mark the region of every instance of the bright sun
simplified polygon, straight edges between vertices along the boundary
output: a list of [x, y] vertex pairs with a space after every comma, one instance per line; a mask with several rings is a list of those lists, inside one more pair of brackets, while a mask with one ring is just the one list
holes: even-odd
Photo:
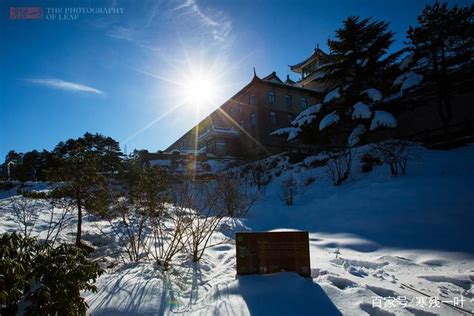
[[193, 104], [198, 107], [210, 105], [217, 97], [217, 93], [216, 84], [211, 79], [206, 76], [199, 75], [197, 76], [192, 76], [187, 84], [184, 88], [184, 92], [186, 96], [188, 103]]

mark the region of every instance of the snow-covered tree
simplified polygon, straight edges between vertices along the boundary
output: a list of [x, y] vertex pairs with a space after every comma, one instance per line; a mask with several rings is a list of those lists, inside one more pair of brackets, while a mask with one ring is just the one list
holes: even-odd
[[441, 3], [437, 1], [432, 5], [427, 5], [418, 18], [418, 26], [410, 27], [407, 33], [410, 55], [402, 65], [402, 68], [417, 72], [423, 75], [427, 81], [432, 82], [436, 88], [438, 103], [438, 111], [447, 133], [452, 117], [452, 107], [451, 102], [453, 74], [460, 70], [465, 71], [474, 65], [473, 53], [474, 49], [474, 5], [463, 7], [455, 6], [449, 9], [447, 3]]
[[289, 140], [298, 138], [305, 143], [344, 148], [356, 145], [365, 132], [384, 127], [392, 128], [397, 125], [395, 118], [389, 113], [379, 108], [383, 97], [389, 93], [392, 88], [394, 79], [399, 72], [397, 62], [400, 52], [388, 55], [388, 51], [393, 41], [393, 34], [390, 30], [387, 22], [362, 19], [356, 16], [352, 16], [343, 21], [342, 27], [336, 31], [336, 37], [328, 41], [332, 61], [320, 69], [325, 74], [322, 78], [327, 84], [329, 88], [322, 104], [315, 105], [302, 112], [292, 123], [293, 127], [281, 131], [289, 134]]

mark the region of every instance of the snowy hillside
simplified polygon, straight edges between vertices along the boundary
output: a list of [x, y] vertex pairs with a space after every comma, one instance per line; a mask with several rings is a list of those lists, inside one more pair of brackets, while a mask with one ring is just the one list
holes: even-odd
[[[246, 219], [225, 219], [212, 239], [217, 245], [208, 250], [198, 265], [186, 259], [165, 274], [152, 263], [120, 264], [108, 222], [89, 215], [85, 220], [84, 239], [99, 249], [95, 255], [108, 271], [97, 280], [98, 293], [84, 293], [92, 315], [159, 315], [163, 314], [206, 315], [462, 315], [459, 311], [440, 302], [431, 300], [410, 289], [406, 285], [441, 300], [459, 305], [458, 299], [464, 299], [463, 308], [470, 311], [474, 309], [474, 245], [472, 235], [474, 220], [472, 189], [474, 185], [474, 145], [449, 151], [430, 151], [419, 148], [416, 158], [408, 162], [408, 175], [392, 179], [387, 166], [378, 166], [370, 173], [360, 172], [360, 157], [365, 149], [361, 149], [353, 162], [353, 171], [347, 182], [337, 187], [332, 185], [323, 166], [317, 166], [318, 157], [309, 158], [298, 164], [291, 164], [282, 156], [268, 158], [261, 163], [272, 167], [266, 170], [271, 178], [264, 195], [251, 209]], [[312, 279], [304, 279], [293, 273], [236, 277], [234, 232], [244, 230], [274, 230], [278, 229], [309, 230]], [[0, 232], [18, 230], [10, 199], [4, 197], [0, 202]], [[297, 181], [297, 192], [292, 206], [287, 206], [280, 198], [281, 185], [290, 175]], [[74, 218], [71, 214], [68, 228], [59, 236], [61, 240], [74, 240]], [[34, 226], [34, 233], [38, 233], [48, 218], [46, 213], [40, 215]]]

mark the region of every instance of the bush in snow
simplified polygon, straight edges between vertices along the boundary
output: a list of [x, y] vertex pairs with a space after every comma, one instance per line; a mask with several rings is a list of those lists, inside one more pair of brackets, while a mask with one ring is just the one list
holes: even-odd
[[292, 174], [290, 174], [287, 179], [286, 179], [281, 182], [280, 193], [280, 198], [285, 204], [289, 206], [293, 205], [295, 194], [296, 196], [297, 190], [297, 183], [295, 179]]
[[[15, 216], [14, 221], [18, 224], [19, 228], [18, 233], [25, 237], [31, 237], [40, 213], [42, 212], [48, 215], [47, 227], [41, 229], [46, 234], [43, 240], [44, 243], [48, 243], [54, 246], [58, 236], [66, 225], [67, 215], [71, 214], [73, 207], [68, 199], [46, 199], [47, 193], [40, 192], [40, 198], [34, 199], [27, 197], [14, 197], [10, 198], [8, 207], [12, 209]], [[27, 196], [35, 195], [36, 193], [29, 192]]]
[[372, 145], [372, 152], [385, 164], [390, 165], [391, 175], [396, 178], [399, 175], [405, 175], [407, 170], [407, 166], [409, 159], [413, 158], [414, 154], [414, 145], [408, 141], [398, 140], [386, 140]]
[[[254, 165], [253, 165], [251, 169], [250, 168], [251, 174], [252, 184], [256, 186], [259, 192], [265, 193], [265, 189], [271, 179], [265, 172], [263, 167], [262, 164], [258, 163]], [[278, 160], [272, 160], [271, 164], [271, 168], [275, 168], [278, 163]]]
[[362, 172], [367, 173], [372, 171], [375, 166], [382, 165], [382, 162], [380, 158], [369, 153], [365, 153], [361, 158]]
[[351, 167], [352, 159], [355, 153], [355, 149], [348, 148], [342, 151], [332, 154], [326, 165], [325, 170], [326, 173], [332, 182], [334, 186], [338, 186], [348, 179], [351, 171]]
[[224, 210], [226, 215], [230, 217], [245, 217], [250, 208], [258, 199], [258, 193], [252, 193], [248, 191], [243, 181], [240, 179], [224, 174], [216, 177], [216, 191], [218, 194], [218, 202], [220, 207]]
[[[12, 234], [4, 233], [0, 239], [0, 271], [2, 271], [0, 278], [1, 289], [0, 294], [0, 311], [2, 315], [19, 313], [29, 315], [86, 315], [87, 305], [79, 293], [84, 290], [96, 292], [97, 288], [92, 284], [103, 272], [97, 263], [87, 258], [84, 251], [74, 246], [64, 244], [54, 248], [47, 244], [38, 243], [34, 238], [24, 237], [14, 233]], [[20, 305], [24, 310], [18, 310]]]
[[219, 203], [220, 193], [208, 184], [199, 184], [187, 182], [182, 182], [178, 187], [180, 199], [177, 203], [179, 210], [179, 216], [185, 218], [185, 220], [176, 231], [182, 231], [182, 235], [177, 235], [175, 239], [178, 247], [182, 242], [191, 256], [193, 262], [199, 261], [202, 257], [206, 249], [215, 245], [211, 241], [212, 236], [219, 226], [224, 214], [224, 209], [219, 207]]

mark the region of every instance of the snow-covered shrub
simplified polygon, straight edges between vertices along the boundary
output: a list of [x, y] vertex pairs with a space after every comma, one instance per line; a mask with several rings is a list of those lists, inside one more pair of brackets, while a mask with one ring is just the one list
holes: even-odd
[[221, 175], [216, 178], [216, 191], [218, 194], [218, 198], [219, 207], [225, 210], [226, 215], [230, 217], [245, 217], [250, 208], [258, 199], [258, 193], [252, 193], [248, 191], [243, 181], [235, 177], [231, 177], [227, 175]]
[[367, 173], [372, 171], [375, 166], [382, 165], [382, 162], [380, 158], [369, 153], [365, 153], [361, 158], [361, 168], [362, 172]]
[[385, 164], [390, 165], [391, 175], [396, 178], [399, 175], [405, 175], [407, 170], [407, 166], [409, 159], [413, 158], [414, 154], [414, 144], [410, 142], [402, 140], [386, 140], [372, 145], [372, 152]]
[[[254, 165], [253, 165], [251, 169], [250, 169], [252, 184], [256, 186], [259, 192], [265, 193], [265, 189], [269, 182], [270, 182], [271, 178], [265, 171], [262, 165], [263, 164], [258, 163]], [[275, 168], [278, 163], [278, 160], [273, 160], [270, 164], [275, 166]]]
[[348, 179], [351, 171], [351, 167], [352, 159], [355, 153], [354, 154], [355, 149], [348, 148], [342, 151], [332, 154], [326, 165], [325, 171], [334, 185], [337, 186], [341, 184]]
[[292, 174], [290, 174], [287, 179], [281, 182], [280, 193], [280, 198], [285, 204], [289, 206], [293, 205], [294, 198], [297, 192], [297, 183], [295, 179]]
[[[87, 305], [81, 295], [81, 291], [97, 291], [93, 283], [103, 272], [97, 263], [87, 258], [85, 252], [78, 247], [64, 244], [55, 248], [45, 243], [38, 243], [36, 239], [13, 234], [4, 233], [0, 239], [0, 269], [1, 273], [0, 314], [5, 315], [13, 314], [42, 315], [86, 315]], [[20, 306], [24, 310], [19, 310]]]

